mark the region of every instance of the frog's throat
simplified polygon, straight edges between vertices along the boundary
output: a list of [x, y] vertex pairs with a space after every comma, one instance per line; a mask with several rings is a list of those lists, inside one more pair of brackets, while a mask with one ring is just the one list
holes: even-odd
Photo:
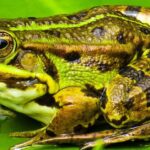
[[[42, 96], [43, 96], [47, 93], [54, 93], [58, 90], [58, 86], [57, 84], [51, 77], [44, 73], [35, 73], [15, 68], [15, 67], [3, 64], [0, 64], [0, 77], [1, 75], [0, 82], [0, 104], [7, 107], [8, 108], [13, 110], [27, 115], [45, 124], [49, 124], [55, 115], [57, 111], [57, 108], [38, 104], [35, 100]], [[17, 83], [18, 85], [20, 81], [21, 82], [26, 83], [25, 87], [17, 87]], [[33, 78], [36, 82], [30, 83], [30, 80], [31, 82]]]

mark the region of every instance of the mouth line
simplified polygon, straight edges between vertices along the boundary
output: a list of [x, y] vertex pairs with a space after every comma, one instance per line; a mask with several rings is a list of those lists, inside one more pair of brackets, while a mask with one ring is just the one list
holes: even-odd
[[47, 88], [47, 89], [50, 94], [56, 93], [58, 91], [59, 87], [58, 83], [49, 75], [47, 73], [39, 72], [32, 72], [25, 70], [20, 69], [10, 65], [0, 63], [0, 81], [1, 83], [5, 83], [9, 85], [11, 88], [11, 85], [14, 89], [16, 85], [19, 89], [23, 88], [24, 89], [28, 88], [30, 86], [32, 87], [37, 84], [42, 84], [48, 87]]
[[2, 82], [6, 84], [8, 88], [15, 88], [19, 89], [24, 90], [28, 87], [33, 86], [35, 84], [37, 84], [41, 82], [39, 80], [35, 78], [36, 79], [30, 78], [29, 79], [19, 78], [17, 79], [13, 77], [12, 77], [8, 79], [4, 79], [2, 78], [1, 77], [0, 82]]

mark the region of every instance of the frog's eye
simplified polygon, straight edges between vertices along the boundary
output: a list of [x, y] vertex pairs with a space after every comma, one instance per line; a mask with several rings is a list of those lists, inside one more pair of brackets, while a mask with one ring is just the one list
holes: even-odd
[[0, 39], [0, 49], [1, 49], [5, 48], [8, 44], [8, 42], [4, 39]]
[[10, 55], [14, 50], [16, 46], [16, 43], [13, 37], [8, 33], [4, 32], [0, 32], [0, 59], [3, 59]]

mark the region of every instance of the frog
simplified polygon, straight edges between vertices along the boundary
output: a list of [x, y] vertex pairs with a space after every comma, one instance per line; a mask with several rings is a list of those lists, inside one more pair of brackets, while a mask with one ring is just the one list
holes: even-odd
[[[103, 144], [106, 145], [140, 139], [149, 140], [150, 136], [150, 40], [150, 22], [149, 18], [150, 12], [149, 8], [130, 6], [98, 6], [90, 9], [71, 14], [65, 14], [41, 18], [30, 17], [28, 18], [4, 19], [0, 19], [0, 105], [16, 112], [21, 113], [42, 123], [43, 127], [34, 131], [17, 132], [11, 133], [11, 136], [22, 137], [29, 137], [29, 141], [16, 145], [10, 149], [12, 150], [35, 144], [60, 144], [64, 143], [73, 144], [83, 144], [83, 149], [94, 147], [97, 139], [101, 139]], [[91, 127], [95, 125], [97, 121], [104, 122], [113, 128], [103, 130], [99, 125], [99, 131], [91, 132], [85, 132]]]

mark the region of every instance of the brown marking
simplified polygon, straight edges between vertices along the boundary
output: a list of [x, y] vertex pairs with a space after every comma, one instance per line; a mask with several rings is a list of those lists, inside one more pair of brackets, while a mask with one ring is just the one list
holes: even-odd
[[47, 74], [48, 74], [54, 78], [54, 80], [58, 81], [59, 79], [58, 71], [56, 67], [52, 61], [48, 60], [47, 59], [47, 63], [46, 67], [47, 65], [46, 70]]
[[127, 55], [132, 56], [135, 50], [135, 45], [134, 47], [132, 43], [125, 44], [127, 45], [119, 44], [111, 44], [113, 45], [107, 44], [109, 45], [103, 44], [99, 45], [81, 44], [75, 45], [71, 44], [62, 44], [56, 43], [58, 44], [52, 44], [36, 42], [32, 43], [33, 42], [26, 42], [21, 46], [25, 49], [31, 49], [35, 51], [47, 51], [53, 53], [57, 55], [62, 56], [66, 55], [66, 53], [69, 53], [73, 51], [76, 52], [93, 55], [98, 54], [106, 54], [114, 56]]
[[73, 62], [71, 61], [74, 61], [81, 59], [80, 58], [80, 54], [77, 52], [71, 51], [73, 52], [68, 53], [64, 56], [65, 60]]
[[114, 118], [111, 122], [116, 125], [121, 125], [123, 121], [127, 120], [127, 117], [126, 116], [122, 116], [120, 120], [115, 120]]
[[86, 86], [86, 89], [82, 89], [82, 93], [83, 91], [85, 95], [91, 97], [93, 97], [96, 98], [94, 97], [99, 98], [101, 94], [101, 90], [99, 90], [95, 89], [95, 87], [89, 84], [84, 85]]
[[124, 106], [127, 110], [131, 109], [134, 105], [134, 103], [133, 105], [134, 101], [131, 97], [129, 100], [125, 101]]
[[35, 102], [39, 104], [40, 105], [44, 106], [48, 106], [53, 107], [60, 108], [58, 103], [56, 102], [54, 97], [52, 95], [48, 94], [45, 95], [35, 100]]

